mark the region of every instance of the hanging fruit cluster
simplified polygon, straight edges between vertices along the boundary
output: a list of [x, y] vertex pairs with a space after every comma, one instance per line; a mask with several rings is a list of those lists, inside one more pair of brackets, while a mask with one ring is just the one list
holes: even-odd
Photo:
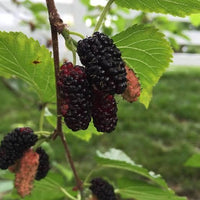
[[[114, 95], [117, 94], [123, 94], [124, 98], [131, 102], [135, 101], [140, 94], [140, 85], [137, 78], [131, 69], [130, 73], [121, 57], [121, 53], [120, 51], [109, 37], [103, 33], [95, 32], [92, 36], [79, 41], [77, 46], [77, 50], [81, 63], [86, 67], [78, 66], [79, 65], [74, 66], [71, 62], [64, 63], [60, 69], [58, 85], [60, 89], [60, 93], [62, 100], [61, 112], [64, 118], [64, 120], [67, 126], [74, 131], [83, 130], [87, 129], [92, 117], [97, 131], [110, 133], [115, 129], [118, 120], [117, 115], [117, 104]], [[132, 83], [137, 85], [133, 87]], [[128, 95], [133, 97], [127, 98]]]
[[15, 187], [21, 197], [23, 197], [31, 193], [33, 185], [33, 180], [39, 180], [45, 177], [49, 170], [49, 158], [45, 151], [40, 147], [35, 150], [37, 151], [32, 150], [32, 146], [34, 146], [38, 139], [37, 135], [35, 134], [31, 128], [27, 127], [19, 128], [14, 129], [11, 133], [9, 133], [5, 136], [1, 142], [0, 149], [0, 169], [8, 169], [15, 174]]

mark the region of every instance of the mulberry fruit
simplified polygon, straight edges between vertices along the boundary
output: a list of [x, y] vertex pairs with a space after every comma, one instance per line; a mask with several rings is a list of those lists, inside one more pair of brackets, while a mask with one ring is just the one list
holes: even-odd
[[39, 164], [35, 178], [36, 180], [40, 180], [45, 177], [46, 177], [47, 174], [50, 168], [49, 163], [49, 158], [45, 151], [40, 147], [39, 148], [38, 147], [36, 151], [38, 155], [39, 153]]
[[64, 118], [64, 120], [67, 126], [74, 131], [83, 130], [87, 129], [88, 125], [91, 120], [91, 92], [89, 84], [87, 80], [84, 67], [76, 65], [74, 68], [72, 63], [68, 62], [61, 66], [61, 70], [59, 76], [58, 86], [60, 90], [62, 101], [61, 111]]
[[94, 97], [93, 102], [92, 113], [93, 121], [94, 125], [98, 131], [102, 132], [106, 132], [108, 133], [112, 132], [115, 128], [118, 120], [117, 117], [117, 107], [116, 102], [114, 98], [114, 96], [105, 94], [101, 92], [98, 91], [94, 91]]
[[118, 49], [110, 38], [103, 33], [95, 32], [92, 36], [79, 41], [77, 48], [77, 52], [83, 65], [87, 66], [86, 67], [86, 72], [88, 80], [94, 89], [100, 90], [107, 93], [112, 95], [119, 94], [123, 93], [127, 86], [125, 64], [122, 59], [120, 50]]
[[127, 81], [128, 79], [127, 86], [127, 87], [125, 91], [122, 95], [123, 98], [127, 100], [127, 101], [133, 103], [131, 102], [137, 101], [137, 100], [140, 95], [140, 93], [141, 89], [140, 84], [137, 77], [136, 76], [133, 70], [126, 66], [127, 76]]
[[20, 160], [18, 166], [19, 164], [19, 168], [17, 171], [15, 175], [15, 188], [17, 189], [18, 193], [21, 197], [25, 197], [25, 196], [30, 194], [32, 190], [33, 186], [33, 182], [35, 178], [35, 174], [36, 175], [39, 163], [39, 155], [35, 152], [33, 150], [29, 149], [29, 150], [25, 152], [23, 156]]
[[1, 142], [0, 151], [0, 168], [2, 169], [6, 169], [10, 166], [12, 165], [19, 159], [23, 156], [23, 153], [36, 143], [37, 139], [37, 135], [34, 134], [32, 129], [31, 129], [27, 127], [23, 128], [18, 128], [14, 129], [11, 133], [7, 134]]
[[96, 178], [91, 181], [91, 186], [89, 187], [95, 197], [99, 200], [117, 200], [116, 196], [115, 195], [113, 186], [111, 185], [106, 181], [101, 178]]
[[14, 164], [15, 159], [14, 155], [12, 158], [11, 156], [6, 150], [6, 149], [0, 147], [0, 168], [3, 169], [7, 169], [9, 166]]

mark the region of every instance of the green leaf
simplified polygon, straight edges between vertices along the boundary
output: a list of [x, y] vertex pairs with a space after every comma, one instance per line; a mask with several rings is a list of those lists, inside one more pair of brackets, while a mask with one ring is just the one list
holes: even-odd
[[44, 4], [40, 3], [33, 3], [29, 6], [27, 7], [34, 13], [46, 12], [47, 10], [47, 8]]
[[186, 198], [176, 196], [172, 190], [164, 190], [158, 187], [139, 181], [131, 181], [129, 180], [127, 185], [127, 180], [122, 179], [122, 180], [119, 181], [118, 186], [117, 193], [121, 193], [119, 194], [124, 198], [133, 198], [137, 200], [186, 200]]
[[36, 91], [41, 101], [46, 102], [51, 102], [55, 100], [55, 83], [53, 63], [49, 50], [44, 46], [40, 46], [39, 42], [31, 38], [29, 38], [25, 35], [21, 33], [15, 32], [0, 32], [0, 75], [4, 75], [4, 73], [11, 75], [14, 75], [23, 80], [27, 82], [30, 86], [32, 88]]
[[51, 172], [47, 174], [49, 175], [43, 179], [39, 181], [34, 181], [34, 187], [32, 193], [31, 191], [31, 195], [25, 197], [24, 200], [33, 200], [44, 199], [53, 200], [58, 199], [62, 199], [65, 197], [64, 193], [62, 193], [60, 188], [65, 184], [63, 180], [64, 180], [62, 176], [60, 174]]
[[168, 187], [166, 183], [163, 178], [159, 175], [158, 175], [151, 171], [149, 171], [140, 165], [137, 164], [123, 152], [122, 151], [117, 149], [111, 148], [110, 151], [103, 153], [102, 153], [99, 151], [97, 151], [97, 154], [96, 159], [98, 163], [104, 167], [107, 167], [121, 169], [130, 171], [147, 178], [162, 187], [168, 189]]
[[145, 12], [154, 12], [158, 13], [171, 14], [177, 16], [183, 17], [187, 15], [189, 15], [193, 13], [198, 13], [200, 10], [200, 0], [115, 0], [116, 4], [117, 4], [120, 6], [128, 8], [137, 10], [141, 10]]
[[0, 76], [4, 77], [5, 78], [11, 78], [11, 75], [10, 74], [3, 71], [2, 72], [0, 68]]
[[[193, 14], [190, 16], [190, 20], [193, 25], [197, 27], [200, 26], [200, 14]], [[200, 12], [200, 11], [199, 10], [199, 12]]]
[[[94, 133], [94, 135], [99, 135], [103, 134], [102, 132], [98, 132], [94, 126], [92, 122], [91, 121], [87, 130], [83, 130], [77, 131], [75, 132], [70, 129], [65, 125], [63, 127], [63, 132], [66, 134], [70, 134], [80, 139], [85, 141], [89, 141]], [[56, 128], [56, 123], [57, 121], [56, 116], [52, 115], [48, 115], [50, 116], [46, 116], [47, 119], [50, 124], [55, 128]]]
[[[63, 185], [67, 185], [66, 184], [64, 180], [64, 177], [58, 173], [54, 173], [50, 171], [45, 179], [38, 181], [35, 180], [33, 184], [34, 185], [31, 195], [24, 197], [24, 200], [37, 200], [39, 199], [44, 200], [48, 199], [49, 200], [59, 200], [63, 199], [66, 195], [63, 193], [61, 189]], [[21, 199], [17, 193], [16, 189], [13, 190], [13, 191], [4, 195], [3, 194], [3, 199], [12, 200]], [[73, 194], [76, 195], [77, 193], [78, 192], [74, 193], [68, 183], [68, 192]], [[13, 184], [13, 181], [14, 177], [13, 177], [12, 182]]]
[[90, 4], [90, 0], [81, 0], [81, 3], [87, 6], [91, 5]]
[[21, 4], [22, 5], [28, 9], [33, 12], [33, 14], [47, 11], [47, 7], [42, 3], [37, 3], [33, 2], [30, 0], [24, 0], [26, 1], [22, 1]]
[[172, 50], [167, 40], [165, 39], [163, 34], [159, 32], [156, 28], [142, 25], [135, 25], [118, 34], [113, 37], [114, 42], [120, 50], [122, 54], [122, 57], [128, 66], [134, 70], [139, 79], [142, 89], [139, 101], [148, 107], [150, 101], [152, 96], [152, 89], [157, 83], [160, 77], [162, 76], [166, 69], [168, 67], [172, 57]]
[[73, 178], [73, 172], [65, 166], [62, 165], [56, 162], [53, 162], [53, 166], [57, 169], [58, 169], [59, 172], [69, 181], [71, 181]]
[[200, 165], [200, 154], [193, 154], [195, 155], [191, 155], [193, 156], [191, 157], [186, 161], [185, 166], [192, 167], [198, 167], [199, 169]]

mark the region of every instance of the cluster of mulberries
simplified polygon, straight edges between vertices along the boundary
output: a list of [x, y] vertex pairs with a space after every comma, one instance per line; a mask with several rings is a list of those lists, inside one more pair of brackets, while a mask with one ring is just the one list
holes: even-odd
[[11, 133], [7, 134], [1, 142], [0, 151], [0, 168], [2, 169], [6, 169], [10, 166], [14, 164], [17, 160], [21, 158], [26, 150], [27, 150], [36, 143], [37, 139], [37, 135], [34, 134], [32, 129], [26, 127], [24, 128], [18, 128], [14, 129]]
[[92, 192], [93, 195], [99, 200], [117, 200], [116, 195], [115, 195], [113, 186], [111, 185], [106, 181], [101, 178], [96, 178], [91, 181], [91, 186], [89, 187]]
[[90, 90], [88, 81], [86, 77], [85, 70], [82, 66], [77, 66], [79, 65], [73, 66], [73, 64], [69, 62], [62, 65], [60, 71], [58, 85], [60, 89], [62, 101], [61, 112], [64, 118], [64, 120], [67, 126], [74, 131], [77, 131], [81, 129], [85, 130], [88, 126], [90, 121], [91, 121], [91, 92]]
[[85, 68], [78, 66], [73, 67], [72, 63], [66, 63], [61, 66], [59, 77], [58, 86], [59, 86], [62, 100], [61, 112], [64, 117], [64, 120], [67, 126], [74, 131], [87, 128], [92, 116], [94, 123], [94, 125], [99, 132], [111, 132], [114, 130], [117, 123], [117, 105], [113, 94], [122, 94], [125, 90], [127, 86], [127, 82], [125, 64], [122, 59], [120, 51], [109, 37], [102, 33], [96, 32], [92, 36], [79, 41], [77, 47], [77, 52], [80, 58], [81, 63], [85, 66]]
[[37, 135], [34, 134], [33, 130], [27, 127], [22, 128], [18, 128], [14, 129], [11, 133], [9, 133], [5, 136], [1, 142], [0, 149], [0, 169], [8, 169], [15, 174], [15, 186], [20, 196], [24, 197], [29, 194], [30, 194], [32, 187], [34, 179], [39, 180], [45, 177], [49, 170], [49, 160], [48, 156], [42, 148], [37, 148], [35, 152], [30, 148], [36, 143], [38, 139]]

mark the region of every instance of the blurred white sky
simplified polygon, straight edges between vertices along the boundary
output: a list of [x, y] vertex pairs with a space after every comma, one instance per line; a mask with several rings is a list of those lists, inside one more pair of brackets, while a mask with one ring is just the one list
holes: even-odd
[[[46, 44], [46, 38], [50, 38], [50, 32], [46, 31], [40, 31], [38, 34], [38, 31], [31, 32], [28, 26], [20, 26], [19, 23], [22, 19], [31, 19], [31, 16], [29, 12], [23, 8], [17, 7], [9, 0], [0, 0], [0, 31], [21, 31], [27, 35], [32, 37], [38, 40], [42, 44]], [[87, 27], [83, 20], [83, 16], [87, 14], [86, 8], [80, 2], [80, 0], [55, 0], [56, 5], [59, 13], [64, 22], [70, 26], [70, 30], [82, 33], [83, 35], [87, 36], [92, 34], [92, 29]], [[174, 62], [175, 65], [191, 65], [191, 59], [193, 65], [197, 65], [200, 66], [200, 55], [175, 55]], [[60, 37], [61, 55], [61, 58], [72, 58], [70, 51], [66, 51], [62, 37]], [[191, 38], [191, 44], [200, 44], [199, 32], [192, 31], [188, 33]], [[90, 0], [91, 4], [95, 6], [100, 5], [105, 5], [108, 0]], [[173, 20], [188, 20], [188, 18], [169, 17]], [[45, 3], [45, 0], [31, 0], [34, 2], [40, 2]], [[184, 43], [183, 39], [178, 39], [180, 43]], [[90, 21], [87, 21], [88, 25], [90, 24]], [[109, 26], [109, 21], [108, 24]]]
[[[27, 26], [22, 26], [19, 24], [22, 19], [26, 20], [30, 20], [32, 16], [30, 14], [27, 10], [22, 7], [18, 7], [11, 2], [11, 0], [0, 0], [0, 30], [3, 31], [21, 31], [30, 37], [34, 37], [33, 38], [38, 40], [42, 44], [46, 44], [46, 39], [51, 37], [50, 36], [50, 32], [48, 31], [42, 30], [31, 32], [29, 27]], [[64, 22], [65, 23], [69, 26], [71, 31], [74, 31], [82, 33], [84, 35], [90, 35], [93, 31], [87, 27], [83, 20], [83, 16], [87, 13], [85, 6], [82, 5], [79, 0], [55, 0], [56, 6], [60, 15]], [[70, 52], [66, 50], [63, 38], [60, 35], [60, 45], [61, 49], [60, 54], [61, 59], [68, 58], [72, 58], [71, 54]], [[45, 0], [33, 0], [31, 1], [36, 2], [45, 3]], [[97, 0], [91, 0], [94, 2], [92, 3], [97, 3]], [[79, 39], [81, 38], [77, 38], [75, 39]]]

